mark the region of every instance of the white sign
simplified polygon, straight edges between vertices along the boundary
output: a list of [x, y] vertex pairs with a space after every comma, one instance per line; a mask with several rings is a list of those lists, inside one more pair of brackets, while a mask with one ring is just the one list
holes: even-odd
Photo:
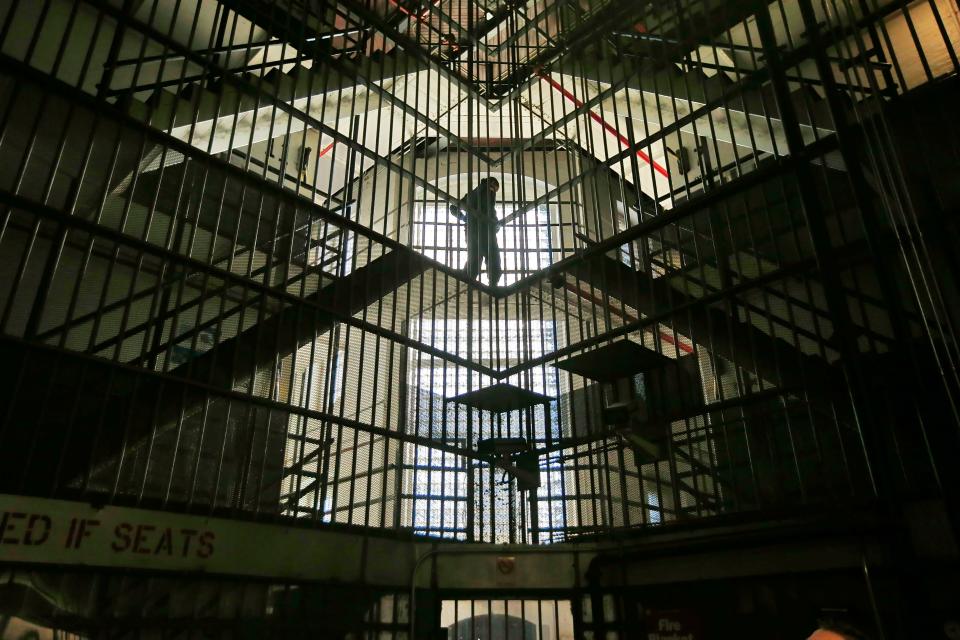
[[383, 539], [372, 542], [359, 535], [307, 527], [300, 528], [110, 506], [97, 508], [84, 503], [0, 494], [0, 562], [16, 562], [200, 572], [325, 580], [364, 581], [363, 547], [369, 543], [385, 549], [396, 562], [396, 577], [382, 567], [376, 571], [380, 579], [402, 583], [408, 578], [416, 550], [411, 543]]

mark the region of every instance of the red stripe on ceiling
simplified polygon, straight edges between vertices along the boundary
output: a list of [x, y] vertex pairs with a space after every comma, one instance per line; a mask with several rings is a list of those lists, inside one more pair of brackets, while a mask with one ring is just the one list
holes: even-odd
[[428, 16], [432, 8], [436, 5], [439, 0], [435, 0], [422, 11], [419, 15], [409, 10], [402, 6], [395, 0], [390, 0], [390, 3], [397, 7], [401, 12], [408, 16], [415, 18], [419, 21], [421, 21]]
[[660, 331], [659, 334], [661, 339], [688, 354], [693, 353], [693, 347], [681, 341], [676, 339], [672, 336], [664, 331]]
[[[567, 99], [574, 103], [577, 108], [581, 107], [584, 103], [560, 84], [546, 74], [540, 71], [536, 73], [552, 87], [563, 95]], [[604, 120], [601, 116], [590, 110], [587, 113], [607, 131], [613, 135], [625, 146], [629, 148], [632, 144], [629, 139]], [[637, 156], [650, 165], [659, 173], [669, 179], [669, 174], [667, 170], [658, 163], [654, 161], [645, 153], [641, 150], [636, 151]]]
[[390, 0], [390, 3], [397, 7], [401, 12], [408, 16], [414, 17], [420, 20], [419, 16], [402, 6], [395, 0]]
[[319, 158], [321, 158], [333, 148], [335, 144], [335, 140], [334, 142], [329, 143], [326, 147], [319, 152], [318, 157]]

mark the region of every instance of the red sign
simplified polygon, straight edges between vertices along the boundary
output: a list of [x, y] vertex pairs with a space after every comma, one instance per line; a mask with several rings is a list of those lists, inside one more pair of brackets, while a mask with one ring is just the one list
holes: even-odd
[[698, 617], [694, 611], [686, 609], [674, 609], [672, 610], [647, 610], [645, 618], [646, 624], [647, 640], [699, 640], [704, 637], [702, 633]]
[[501, 574], [508, 575], [514, 571], [515, 565], [515, 557], [501, 556], [497, 558], [497, 569]]

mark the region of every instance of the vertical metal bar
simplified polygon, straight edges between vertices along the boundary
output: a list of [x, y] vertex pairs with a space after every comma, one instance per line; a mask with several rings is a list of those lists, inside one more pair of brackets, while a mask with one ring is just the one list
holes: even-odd
[[[881, 460], [876, 447], [874, 429], [862, 391], [862, 381], [857, 364], [857, 355], [853, 350], [856, 344], [853, 329], [845, 299], [835, 285], [839, 282], [837, 266], [824, 220], [817, 214], [818, 208], [813, 196], [816, 192], [807, 168], [801, 164], [796, 170], [807, 224], [819, 269], [823, 275], [823, 284], [829, 310], [834, 321], [839, 339], [844, 373], [856, 421], [865, 452], [871, 484], [875, 493], [886, 493], [884, 475], [877, 467]], [[786, 81], [770, 17], [766, 7], [761, 7], [756, 14], [758, 28], [783, 122], [790, 155], [795, 157], [800, 154], [804, 145]], [[813, 37], [818, 27], [809, 0], [799, 0], [809, 37]]]

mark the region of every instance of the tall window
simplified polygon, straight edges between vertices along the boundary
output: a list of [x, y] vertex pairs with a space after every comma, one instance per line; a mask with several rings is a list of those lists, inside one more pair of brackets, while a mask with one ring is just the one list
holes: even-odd
[[[491, 432], [493, 420], [475, 413], [473, 420], [473, 441], [467, 442], [467, 413], [464, 408], [444, 401], [448, 398], [493, 384], [492, 380], [438, 359], [423, 356], [412, 360], [408, 369], [408, 419], [418, 435], [462, 447], [476, 448], [477, 440], [495, 436], [527, 437], [526, 420], [518, 417], [499, 423], [499, 433]], [[405, 457], [404, 503], [408, 516], [405, 525], [422, 534], [464, 539], [471, 524], [467, 521], [468, 477], [465, 460], [430, 447], [418, 445], [407, 447]], [[553, 321], [504, 320], [471, 326], [466, 319], [439, 319], [412, 322], [411, 335], [426, 343], [488, 365], [508, 366], [520, 361], [520, 354], [536, 357], [556, 350], [557, 342]], [[562, 530], [566, 523], [562, 500], [564, 485], [562, 464], [555, 456], [541, 462], [541, 486], [539, 491], [538, 517], [541, 541], [548, 541], [550, 530]], [[523, 379], [509, 382], [553, 398], [559, 396], [559, 375], [554, 367], [536, 367]], [[534, 421], [531, 427], [535, 447], [559, 438], [559, 406], [555, 400], [550, 407], [548, 424], [541, 409], [533, 411]], [[510, 519], [507, 513], [498, 513], [509, 505], [475, 496], [475, 517], [487, 522], [507, 523]], [[497, 513], [490, 513], [491, 504], [496, 504]]]

